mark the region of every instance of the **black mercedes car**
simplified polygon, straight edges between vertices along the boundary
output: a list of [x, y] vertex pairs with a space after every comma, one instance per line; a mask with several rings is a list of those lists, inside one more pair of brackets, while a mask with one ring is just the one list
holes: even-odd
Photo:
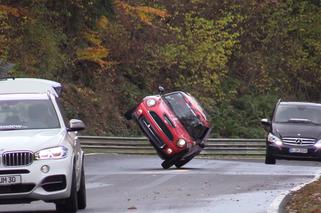
[[276, 105], [271, 119], [262, 119], [261, 122], [268, 133], [266, 139], [266, 153], [265, 164], [275, 164], [277, 159], [289, 159], [321, 160], [321, 104], [305, 102], [287, 102], [279, 101]]

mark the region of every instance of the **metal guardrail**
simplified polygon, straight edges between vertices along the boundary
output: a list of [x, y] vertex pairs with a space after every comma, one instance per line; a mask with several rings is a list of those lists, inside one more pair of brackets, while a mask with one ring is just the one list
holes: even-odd
[[[265, 154], [265, 139], [244, 139], [212, 138], [207, 140], [205, 149], [201, 153], [200, 157], [228, 158], [262, 158]], [[147, 138], [143, 137], [110, 137], [88, 136], [79, 136], [82, 146], [85, 151], [92, 152], [112, 153], [125, 154], [156, 154], [156, 152], [149, 142]]]

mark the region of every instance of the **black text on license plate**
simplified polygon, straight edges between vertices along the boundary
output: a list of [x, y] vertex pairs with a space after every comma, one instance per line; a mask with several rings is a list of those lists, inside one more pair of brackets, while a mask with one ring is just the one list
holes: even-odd
[[290, 148], [289, 151], [291, 153], [308, 153], [308, 149], [302, 148]]
[[5, 176], [0, 176], [0, 185], [8, 185], [17, 184], [21, 183], [21, 176], [19, 175], [9, 175]]

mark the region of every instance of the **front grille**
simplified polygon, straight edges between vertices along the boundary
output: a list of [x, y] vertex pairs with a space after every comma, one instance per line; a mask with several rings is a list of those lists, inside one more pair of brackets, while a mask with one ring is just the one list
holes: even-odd
[[154, 120], [162, 131], [163, 131], [169, 140], [172, 141], [174, 137], [173, 136], [173, 135], [164, 122], [157, 114], [156, 112], [152, 111], [149, 112], [149, 113], [153, 118]]
[[172, 141], [173, 140], [173, 136], [169, 129], [168, 128], [161, 118], [160, 118], [156, 112], [152, 111], [149, 112], [151, 116], [152, 116], [154, 120], [163, 132], [164, 132], [168, 139]]
[[287, 145], [303, 146], [307, 146], [314, 145], [316, 141], [316, 139], [308, 138], [282, 138], [283, 143]]
[[8, 185], [0, 186], [0, 194], [4, 194], [21, 193], [26, 193], [32, 191], [32, 190], [35, 186], [35, 184], [16, 184], [14, 185]]
[[2, 157], [2, 161], [4, 166], [22, 166], [29, 165], [32, 163], [33, 159], [33, 154], [30, 152], [10, 152], [8, 153], [4, 153]]
[[160, 149], [164, 148], [165, 144], [162, 140], [158, 135], [149, 122], [145, 117], [141, 117], [138, 121], [140, 125], [139, 125], [143, 131], [153, 144], [155, 146], [159, 149]]

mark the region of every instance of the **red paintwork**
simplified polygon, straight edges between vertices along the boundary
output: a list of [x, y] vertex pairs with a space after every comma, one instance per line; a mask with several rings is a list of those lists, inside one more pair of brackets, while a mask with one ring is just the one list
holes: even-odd
[[[196, 141], [192, 138], [166, 103], [159, 94], [154, 96], [148, 96], [144, 98], [142, 102], [138, 105], [133, 114], [137, 120], [140, 116], [143, 116], [149, 121], [152, 126], [157, 132], [158, 135], [163, 141], [166, 145], [163, 149], [163, 153], [167, 156], [170, 157], [186, 149], [189, 149], [194, 146], [198, 146]], [[187, 102], [189, 102], [191, 107], [197, 115], [199, 115], [200, 119], [205, 126], [209, 126], [205, 113], [198, 106], [194, 101], [193, 97], [192, 97], [185, 93], [181, 92], [184, 96]], [[168, 128], [171, 132], [174, 138], [173, 141], [169, 140], [168, 138], [154, 120], [148, 111], [153, 111], [157, 113], [159, 117], [161, 117]], [[182, 148], [178, 147], [176, 144], [180, 137], [186, 141], [186, 145]], [[146, 102], [150, 99], [154, 99], [156, 101], [156, 105], [152, 106], [153, 107], [148, 107]], [[164, 118], [163, 114], [166, 114], [173, 124], [174, 124], [175, 128], [168, 124]], [[173, 152], [169, 155], [164, 151], [168, 148], [171, 148]]]

